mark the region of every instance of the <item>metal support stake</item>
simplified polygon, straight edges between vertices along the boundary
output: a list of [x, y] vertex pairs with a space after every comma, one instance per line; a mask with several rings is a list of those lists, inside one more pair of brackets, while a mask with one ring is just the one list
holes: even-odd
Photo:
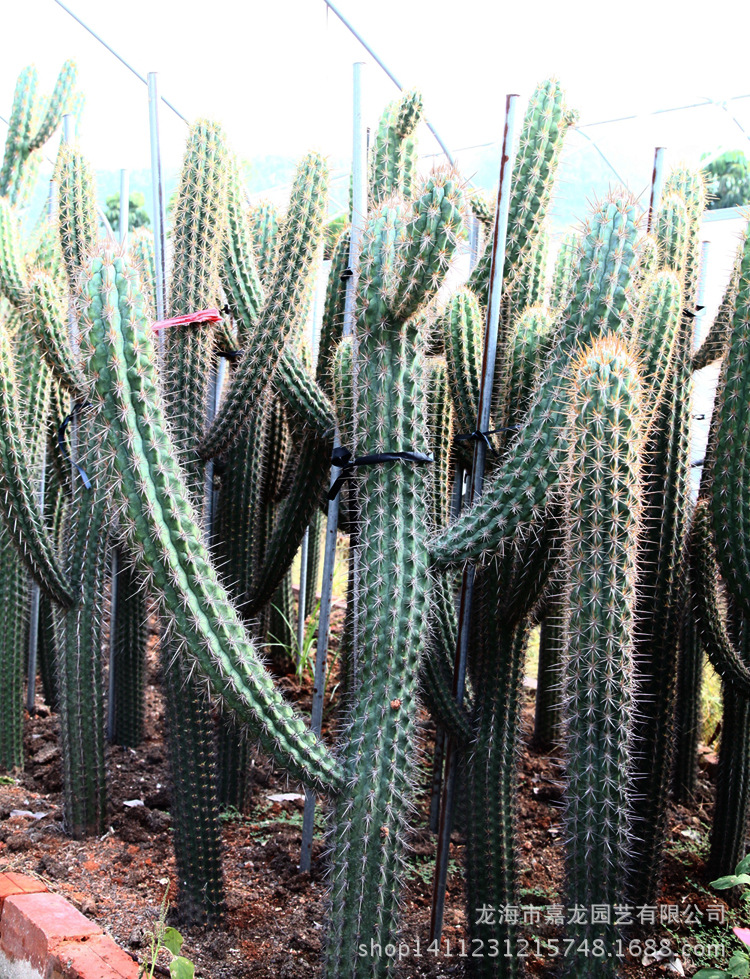
[[[35, 581], [31, 583], [31, 600], [29, 626], [27, 673], [27, 691], [26, 704], [29, 714], [33, 714], [35, 710], [36, 678], [37, 668], [40, 607], [40, 587]], [[40, 512], [44, 513], [47, 448], [45, 436], [40, 463], [39, 500]], [[49, 183], [49, 188], [47, 204], [47, 216], [50, 221], [54, 218], [55, 193], [55, 182], [52, 178]]]
[[[157, 82], [157, 73], [151, 71], [148, 75], [148, 89], [152, 187], [154, 219], [154, 236], [156, 287], [156, 314], [158, 320], [165, 319], [166, 297], [166, 269], [165, 248], [166, 204], [161, 159], [158, 114], [159, 100]], [[159, 331], [159, 351], [163, 353], [163, 331]]]
[[647, 231], [651, 232], [656, 212], [659, 206], [663, 183], [663, 176], [665, 149], [664, 147], [655, 147], [654, 157], [647, 224]]
[[[111, 548], [110, 563], [110, 607], [109, 664], [107, 715], [106, 729], [108, 742], [112, 743], [115, 735], [115, 725], [116, 721], [115, 708], [116, 670], [115, 654], [116, 648], [116, 621], [118, 597], [118, 577], [121, 556], [119, 547], [115, 546]], [[120, 175], [119, 239], [124, 251], [126, 245], [129, 227], [129, 171], [121, 168]]]
[[[493, 236], [489, 295], [479, 396], [478, 431], [487, 431], [489, 426], [505, 262], [505, 247], [509, 210], [512, 170], [512, 153], [515, 135], [515, 124], [518, 96], [509, 94], [506, 98], [506, 110], [496, 217]], [[454, 808], [457, 772], [455, 752], [448, 738], [445, 768], [445, 784], [438, 839], [434, 882], [430, 940], [439, 942], [442, 932], [450, 840]], [[465, 687], [465, 676], [476, 567], [469, 565], [463, 574], [458, 621], [458, 635], [453, 684], [453, 691], [457, 703], [462, 705]], [[472, 475], [468, 503], [478, 499], [482, 492], [487, 448], [485, 441], [480, 439], [475, 442]]]
[[[347, 281], [343, 336], [352, 336], [354, 331], [356, 287], [362, 240], [367, 214], [367, 156], [366, 133], [362, 111], [362, 62], [353, 65], [353, 123], [352, 206], [349, 268], [354, 272]], [[323, 574], [311, 722], [311, 730], [319, 735], [321, 731], [328, 647], [335, 555], [338, 526], [339, 496], [328, 503], [323, 569]], [[313, 792], [306, 788], [300, 861], [300, 871], [310, 871], [316, 798]], [[339, 446], [340, 440], [337, 432], [334, 443]], [[354, 350], [353, 373], [357, 355]], [[336, 476], [332, 473], [331, 484]]]
[[119, 548], [115, 546], [111, 551], [110, 621], [109, 648], [108, 706], [107, 713], [107, 739], [112, 744], [115, 734], [115, 704], [116, 672], [115, 664], [116, 632], [115, 626], [118, 595], [118, 576], [120, 564]]
[[[302, 654], [304, 643], [306, 617], [308, 613], [306, 606], [307, 578], [309, 554], [310, 527], [305, 530], [300, 551], [300, 577], [298, 599], [297, 635], [298, 649], [298, 656]], [[313, 372], [317, 364], [318, 354], [318, 320], [320, 304], [320, 281], [322, 265], [322, 250], [321, 257], [318, 262], [318, 269], [311, 317], [310, 344]]]

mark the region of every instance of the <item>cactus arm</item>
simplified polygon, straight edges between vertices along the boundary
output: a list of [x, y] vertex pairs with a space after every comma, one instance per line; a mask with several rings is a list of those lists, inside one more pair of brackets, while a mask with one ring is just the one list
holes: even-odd
[[268, 286], [272, 277], [277, 257], [279, 241], [279, 232], [281, 221], [278, 210], [270, 201], [261, 201], [249, 207], [246, 214], [259, 274], [264, 290]]
[[121, 258], [105, 255], [94, 258], [88, 271], [85, 293], [86, 306], [82, 318], [82, 346], [87, 352], [93, 395], [97, 400], [107, 436], [111, 466], [118, 495], [123, 503], [124, 533], [141, 570], [145, 572], [185, 648], [185, 654], [196, 662], [216, 693], [259, 738], [265, 750], [296, 777], [327, 794], [341, 789], [341, 767], [279, 694], [260, 661], [207, 557], [193, 507], [187, 497], [175, 450], [165, 424], [162, 400], [156, 377], [156, 354], [147, 327], [137, 279]]
[[[562, 88], [554, 78], [539, 85], [532, 95], [524, 117], [519, 149], [514, 162], [505, 259], [504, 280], [509, 288], [522, 266], [522, 253], [532, 246], [549, 206], [553, 183], [565, 135], [575, 120], [575, 114], [565, 107]], [[492, 253], [488, 247], [469, 278], [468, 285], [476, 294], [482, 304], [486, 306]]]
[[278, 363], [285, 343], [295, 330], [323, 225], [324, 202], [328, 180], [327, 166], [318, 154], [309, 154], [299, 168], [282, 234], [276, 266], [258, 321], [254, 342], [235, 371], [219, 411], [202, 441], [199, 451], [205, 459], [224, 451], [237, 437]]
[[470, 744], [473, 738], [469, 709], [457, 704], [452, 687], [452, 671], [446, 657], [438, 655], [436, 649], [429, 649], [424, 657], [420, 675], [422, 688], [422, 694], [431, 713], [435, 719], [460, 748], [464, 748]]
[[85, 388], [85, 380], [79, 366], [75, 361], [69, 339], [68, 330], [63, 309], [63, 301], [50, 275], [45, 272], [38, 270], [30, 276], [27, 300], [31, 324], [46, 359], [57, 381], [61, 383], [75, 396], [80, 396]]
[[62, 119], [70, 101], [77, 74], [76, 62], [68, 60], [63, 64], [51, 96], [48, 102], [45, 113], [34, 136], [28, 141], [28, 150], [32, 151], [40, 149], [52, 135]]
[[5, 498], [2, 515], [21, 558], [35, 581], [59, 604], [66, 608], [72, 606], [74, 599], [65, 575], [58, 563], [54, 548], [47, 535], [35, 492], [35, 483], [30, 473], [27, 448], [18, 411], [19, 401], [11, 346], [5, 325], [0, 325], [0, 486]]
[[[495, 388], [499, 392], [497, 400], [503, 408], [498, 413], [499, 425], [512, 426], [520, 423], [528, 408], [536, 381], [548, 357], [552, 338], [553, 319], [541, 306], [531, 306], [523, 311], [514, 322], [508, 345], [508, 363], [501, 375], [501, 382]], [[507, 444], [510, 440], [505, 433], [500, 435], [500, 442]]]
[[734, 594], [738, 596], [745, 611], [750, 610], [750, 509], [748, 502], [750, 487], [745, 471], [750, 433], [747, 416], [747, 406], [750, 401], [750, 372], [748, 368], [747, 345], [750, 340], [750, 237], [744, 245], [740, 279], [730, 337], [719, 380], [712, 424], [716, 436], [710, 440], [713, 457], [710, 494], [712, 518], [718, 549], [717, 554], [722, 575]]
[[56, 165], [56, 174], [59, 190], [58, 220], [63, 259], [71, 291], [75, 295], [77, 276], [85, 261], [87, 255], [93, 248], [97, 239], [97, 218], [95, 210], [96, 197], [93, 176], [88, 164], [79, 151], [69, 144], [61, 144]]
[[16, 213], [7, 199], [0, 198], [0, 291], [16, 308], [21, 308], [25, 294], [27, 276], [24, 258], [22, 252], [20, 235]]
[[[740, 243], [734, 265], [726, 289], [715, 318], [705, 338], [693, 355], [692, 366], [693, 371], [699, 370], [720, 359], [726, 351], [731, 331], [731, 324], [743, 273], [743, 264], [748, 262], [746, 244], [747, 232]], [[747, 268], [745, 268], [745, 278], [747, 278]]]
[[704, 501], [700, 501], [695, 509], [690, 544], [690, 551], [693, 588], [696, 615], [703, 644], [712, 666], [726, 684], [731, 684], [737, 693], [750, 698], [750, 669], [738, 655], [734, 644], [730, 638], [722, 609], [719, 585], [719, 571], [710, 523], [710, 515]]
[[223, 288], [234, 317], [239, 326], [238, 341], [243, 348], [247, 345], [252, 335], [252, 329], [263, 303], [264, 292], [257, 266], [251, 233], [244, 205], [242, 189], [236, 160], [230, 158], [227, 187], [227, 234], [224, 241], [220, 275]]
[[657, 245], [658, 264], [660, 268], [668, 268], [682, 275], [687, 258], [689, 228], [687, 206], [683, 198], [674, 192], [664, 196], [656, 217], [654, 229]]
[[270, 600], [291, 564], [323, 493], [329, 471], [333, 440], [311, 432], [305, 434], [289, 490], [279, 508], [271, 535], [268, 540], [263, 561], [255, 576], [256, 585], [248, 601], [247, 614], [255, 614]]
[[642, 287], [641, 303], [636, 323], [637, 338], [642, 362], [645, 385], [644, 398], [651, 407], [649, 426], [660, 411], [666, 385], [669, 378], [682, 312], [682, 290], [676, 275], [670, 271], [664, 271], [648, 278]]
[[468, 434], [474, 430], [478, 416], [479, 398], [479, 377], [483, 336], [481, 311], [474, 293], [462, 287], [452, 297], [440, 319], [443, 334], [449, 381], [456, 424], [459, 433]]
[[388, 301], [389, 312], [394, 319], [406, 320], [435, 293], [446, 272], [456, 244], [458, 229], [452, 217], [455, 207], [456, 185], [453, 180], [449, 179], [428, 198], [420, 197], [419, 204], [402, 233], [403, 237], [397, 244], [393, 273], [397, 278], [395, 289]]
[[554, 267], [551, 292], [549, 301], [551, 309], [556, 310], [567, 306], [570, 290], [575, 281], [576, 271], [580, 262], [581, 248], [580, 236], [574, 232], [570, 232], [565, 235], [558, 251]]
[[321, 333], [315, 375], [318, 383], [328, 396], [332, 396], [332, 378], [333, 362], [337, 345], [343, 334], [343, 325], [346, 290], [346, 278], [342, 275], [348, 267], [350, 247], [350, 232], [347, 228], [341, 233], [334, 247], [331, 259], [331, 266], [327, 284]]
[[567, 421], [570, 358], [578, 348], [609, 332], [628, 333], [631, 313], [629, 294], [632, 282], [636, 228], [635, 203], [628, 198], [613, 196], [596, 207], [583, 244], [582, 260], [568, 306], [560, 315], [561, 325], [553, 343], [553, 355], [535, 391], [517, 439], [511, 444], [501, 473], [487, 488], [482, 498], [431, 542], [431, 556], [438, 566], [491, 556], [517, 528], [539, 521], [558, 481], [558, 474], [565, 457], [564, 433]]
[[371, 155], [369, 182], [371, 208], [376, 206], [390, 196], [399, 195], [410, 197], [413, 191], [415, 162], [413, 134], [423, 114], [422, 95], [415, 90], [410, 90], [388, 106], [380, 118]]
[[312, 430], [319, 436], [332, 432], [335, 426], [333, 408], [329, 400], [311, 377], [298, 356], [293, 350], [286, 348], [282, 354], [272, 380], [273, 386], [287, 406], [303, 426]]
[[155, 257], [153, 233], [145, 227], [136, 229], [129, 237], [129, 250], [132, 262], [139, 271], [144, 300], [153, 313], [156, 309], [156, 278]]

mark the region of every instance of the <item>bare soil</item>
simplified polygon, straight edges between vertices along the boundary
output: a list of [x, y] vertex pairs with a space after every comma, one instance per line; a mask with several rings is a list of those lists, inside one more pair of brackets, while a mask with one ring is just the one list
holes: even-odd
[[[101, 838], [75, 841], [62, 832], [60, 756], [57, 719], [39, 698], [37, 714], [26, 719], [26, 766], [12, 784], [0, 784], [0, 868], [39, 876], [51, 890], [63, 894], [141, 961], [166, 888], [175, 897], [175, 868], [170, 836], [169, 784], [157, 659], [152, 653], [147, 699], [148, 734], [138, 750], [109, 747], [110, 792], [108, 830]], [[195, 962], [198, 976], [214, 979], [298, 978], [317, 974], [320, 965], [325, 916], [325, 885], [321, 835], [317, 833], [312, 874], [301, 874], [298, 869], [303, 804], [300, 800], [270, 801], [270, 794], [303, 791], [257, 752], [252, 757], [252, 802], [246, 814], [228, 813], [223, 823], [227, 914], [221, 927], [184, 929], [183, 954]], [[728, 924], [744, 923], [707, 884], [704, 866], [712, 804], [715, 754], [702, 748], [699, 790], [691, 807], [674, 806], [671, 812], [661, 904], [679, 906], [682, 921], [668, 929], [639, 924], [627, 933], [624, 940], [643, 943], [643, 953], [624, 958], [620, 973], [627, 977], [654, 976], [664, 972], [691, 975], [699, 965], [719, 965], [715, 956], [686, 952], [683, 945], [723, 941], [726, 951], [723, 964], [737, 945]], [[421, 719], [421, 786], [413, 829], [408, 879], [403, 898], [403, 941], [414, 952], [418, 942], [422, 955], [403, 958], [396, 973], [401, 979], [468, 975], [464, 953], [469, 950], [462, 863], [464, 850], [460, 830], [454, 831], [441, 955], [428, 952], [435, 839], [427, 825], [434, 727], [425, 712]], [[562, 792], [560, 759], [526, 749], [521, 756], [521, 817], [519, 829], [522, 907], [561, 904], [562, 865], [560, 811]], [[527, 944], [526, 972], [534, 976], [554, 975], [559, 961], [549, 954], [549, 942], [566, 930], [546, 922], [542, 912], [539, 922], [519, 929]], [[312, 683], [290, 674], [280, 680], [285, 692], [303, 711], [309, 709]], [[646, 939], [667, 944], [677, 958], [654, 961], [644, 956]], [[707, 906], [723, 907], [726, 923], [706, 925]], [[524, 716], [528, 737], [533, 719], [533, 690], [527, 689]], [[144, 805], [126, 806], [137, 799]]]

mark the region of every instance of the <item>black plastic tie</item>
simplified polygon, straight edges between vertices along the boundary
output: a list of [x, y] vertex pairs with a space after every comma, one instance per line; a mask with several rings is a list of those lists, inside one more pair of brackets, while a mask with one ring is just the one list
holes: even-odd
[[346, 267], [340, 274], [340, 279], [345, 280], [352, 277], [354, 273], [352, 267]]
[[335, 447], [332, 453], [331, 466], [342, 471], [332, 485], [328, 494], [328, 500], [332, 501], [338, 494], [344, 482], [352, 475], [352, 471], [356, 468], [381, 464], [387, 462], [412, 462], [420, 464], [430, 464], [434, 462], [434, 457], [422, 453], [407, 451], [393, 451], [370, 454], [354, 458], [349, 450], [343, 447]]
[[471, 433], [455, 435], [453, 440], [460, 441], [464, 440], [475, 441], [483, 441], [494, 455], [499, 455], [499, 453], [490, 440], [490, 436], [496, 434], [507, 431], [515, 431], [519, 429], [519, 425], [514, 425], [498, 428], [484, 432], [477, 429]]
[[235, 360], [239, 358], [243, 355], [244, 351], [242, 350], [221, 350], [217, 352], [217, 356], [230, 360]]
[[706, 307], [703, 305], [696, 305], [695, 310], [691, 311], [686, 309], [683, 310], [684, 315], [690, 318], [696, 318], [694, 317]]
[[87, 490], [92, 490], [92, 485], [85, 471], [77, 462], [73, 461], [66, 449], [64, 438], [66, 429], [73, 418], [79, 411], [79, 409], [87, 405], [80, 402], [74, 405], [72, 411], [67, 415], [59, 426], [57, 436], [58, 446], [64, 458], [73, 465], [78, 472]]

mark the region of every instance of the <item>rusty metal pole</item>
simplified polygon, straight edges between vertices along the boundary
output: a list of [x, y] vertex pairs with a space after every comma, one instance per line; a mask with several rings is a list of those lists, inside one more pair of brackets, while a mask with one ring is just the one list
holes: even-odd
[[[477, 430], [483, 433], [489, 429], [493, 382], [495, 367], [505, 260], [505, 249], [510, 199], [516, 114], [519, 95], [507, 95], [496, 217], [493, 235], [489, 294], [480, 385]], [[455, 803], [457, 764], [454, 748], [448, 738], [446, 753], [445, 780], [438, 838], [433, 894], [430, 941], [440, 941], [442, 933], [450, 840]], [[474, 592], [475, 566], [469, 565], [463, 573], [458, 619], [458, 637], [454, 667], [453, 690], [456, 701], [459, 705], [463, 702], [470, 623]], [[482, 493], [487, 447], [485, 440], [479, 439], [475, 443], [472, 475], [468, 503], [477, 500]]]

